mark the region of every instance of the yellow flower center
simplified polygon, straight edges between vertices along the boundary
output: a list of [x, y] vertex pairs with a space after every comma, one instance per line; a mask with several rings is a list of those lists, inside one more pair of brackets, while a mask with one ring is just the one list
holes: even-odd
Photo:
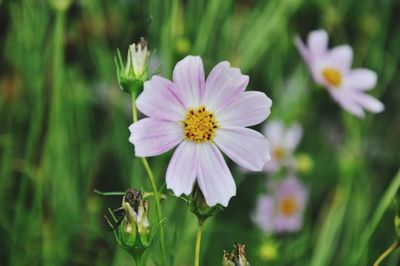
[[219, 126], [217, 121], [213, 113], [206, 110], [205, 106], [200, 106], [198, 109], [190, 108], [185, 117], [185, 120], [183, 120], [182, 124], [184, 131], [184, 138], [191, 141], [195, 142], [200, 143], [207, 141], [212, 142], [216, 134], [216, 130]]
[[286, 197], [282, 199], [279, 203], [279, 210], [282, 215], [287, 216], [291, 216], [297, 212], [298, 206], [296, 199], [292, 196], [286, 196]]
[[337, 69], [331, 68], [325, 68], [324, 70], [323, 68], [322, 74], [328, 84], [334, 87], [337, 87], [341, 85], [342, 79], [342, 75]]
[[274, 157], [275, 157], [276, 160], [281, 161], [284, 157], [285, 153], [284, 149], [280, 147], [276, 147], [272, 152]]

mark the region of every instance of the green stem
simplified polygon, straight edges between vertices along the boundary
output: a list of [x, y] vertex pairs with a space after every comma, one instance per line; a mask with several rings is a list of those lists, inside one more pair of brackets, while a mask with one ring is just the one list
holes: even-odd
[[102, 192], [98, 190], [94, 190], [95, 193], [100, 195], [103, 196], [122, 196], [126, 194], [126, 192]]
[[400, 243], [397, 239], [385, 252], [380, 255], [373, 265], [374, 266], [379, 266], [381, 262], [393, 252], [400, 246]]
[[[146, 171], [153, 191], [155, 198], [157, 214], [159, 224], [160, 228], [160, 245], [161, 255], [162, 265], [166, 265], [165, 248], [165, 243], [164, 238], [165, 240], [164, 232], [163, 223], [162, 225], [163, 215], [162, 210], [160, 202], [160, 195], [156, 185], [154, 176], [150, 166], [146, 158], [142, 157], [141, 159], [144, 167]], [[132, 108], [132, 112], [133, 122], [137, 122], [138, 120], [137, 111], [135, 102], [136, 98], [136, 95], [133, 91], [131, 94]]]
[[200, 254], [201, 238], [202, 234], [203, 226], [204, 221], [199, 220], [198, 223], [197, 233], [196, 242], [195, 255], [194, 266], [199, 266], [200, 264]]
[[375, 211], [365, 229], [360, 237], [360, 245], [355, 249], [354, 254], [354, 263], [357, 263], [361, 257], [373, 234], [374, 233], [386, 210], [389, 206], [391, 201], [396, 194], [400, 187], [400, 168], [396, 175], [393, 179], [391, 183], [381, 198], [377, 206]]
[[133, 257], [135, 261], [136, 266], [142, 266], [142, 256], [133, 256]]

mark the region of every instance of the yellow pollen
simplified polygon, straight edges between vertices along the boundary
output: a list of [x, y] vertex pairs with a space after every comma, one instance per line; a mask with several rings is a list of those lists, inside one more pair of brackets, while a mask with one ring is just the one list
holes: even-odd
[[279, 209], [280, 213], [284, 216], [291, 216], [297, 212], [298, 206], [296, 199], [292, 196], [286, 196], [286, 197], [282, 199], [279, 203]]
[[323, 68], [322, 74], [328, 84], [334, 87], [338, 87], [341, 85], [342, 79], [342, 75], [339, 71], [334, 68], [325, 68], [324, 70]]
[[212, 142], [215, 136], [216, 130], [219, 126], [217, 121], [213, 113], [206, 110], [206, 109], [203, 105], [196, 109], [190, 108], [186, 115], [185, 120], [181, 122], [184, 130], [184, 139], [192, 141], [197, 143], [201, 143], [207, 141]]
[[284, 149], [280, 147], [276, 147], [272, 152], [274, 157], [277, 159], [275, 160], [281, 161], [284, 157], [285, 153]]

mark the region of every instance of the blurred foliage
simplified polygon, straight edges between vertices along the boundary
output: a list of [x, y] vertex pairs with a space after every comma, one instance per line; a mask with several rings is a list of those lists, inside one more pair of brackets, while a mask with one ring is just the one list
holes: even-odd
[[[254, 265], [371, 265], [374, 260], [396, 237], [393, 225], [393, 212], [385, 211], [396, 191], [400, 177], [394, 179], [400, 160], [400, 105], [400, 72], [399, 68], [400, 46], [400, 2], [387, 0], [341, 1], [311, 0], [244, 0], [240, 1], [154, 0], [83, 0], [64, 3], [65, 8], [56, 0], [0, 0], [0, 205], [0, 265], [126, 265], [134, 263], [127, 253], [119, 248], [102, 217], [108, 207], [115, 208], [120, 204], [120, 197], [102, 197], [92, 192], [94, 188], [103, 191], [125, 191], [129, 186], [150, 191], [141, 163], [134, 156], [133, 147], [128, 141], [128, 127], [131, 122], [129, 96], [121, 93], [117, 85], [114, 58], [117, 48], [127, 52], [128, 45], [143, 36], [147, 38], [151, 49], [156, 49], [155, 64], [161, 64], [161, 74], [170, 77], [174, 64], [188, 54], [201, 54], [207, 71], [220, 60], [228, 60], [250, 76], [249, 89], [264, 91], [273, 99], [272, 117], [289, 122], [298, 121], [303, 125], [305, 133], [299, 151], [311, 156], [314, 166], [312, 172], [302, 176], [311, 193], [303, 230], [295, 234], [285, 234], [272, 237], [263, 235], [250, 220], [257, 195], [265, 191], [266, 175], [261, 173], [245, 176], [231, 164], [239, 191], [224, 211], [206, 222], [202, 246], [202, 265], [219, 265], [224, 249], [230, 249], [235, 242], [245, 243], [249, 260]], [[387, 106], [384, 113], [358, 120], [342, 112], [325, 91], [313, 84], [293, 44], [293, 38], [299, 33], [304, 39], [309, 30], [324, 28], [330, 33], [330, 45], [349, 43], [355, 50], [355, 66], [373, 69], [379, 74], [378, 87], [372, 92]], [[193, 260], [196, 221], [183, 200], [171, 196], [163, 205], [166, 218], [167, 247], [172, 265], [191, 265]], [[161, 187], [170, 153], [149, 160]], [[275, 254], [269, 262], [260, 251], [266, 242], [273, 244]], [[153, 258], [157, 263], [158, 245], [154, 244], [149, 252], [149, 266]], [[398, 265], [398, 251], [386, 261], [387, 265]], [[156, 221], [153, 207], [149, 220]]]

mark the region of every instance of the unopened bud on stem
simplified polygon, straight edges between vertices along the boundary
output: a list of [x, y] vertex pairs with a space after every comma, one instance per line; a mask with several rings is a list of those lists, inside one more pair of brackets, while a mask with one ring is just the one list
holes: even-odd
[[200, 223], [203, 223], [206, 219], [215, 214], [222, 208], [220, 205], [217, 205], [212, 207], [208, 206], [202, 193], [200, 189], [196, 183], [192, 193], [192, 197], [189, 201], [189, 204], [191, 212], [195, 214], [197, 217]]
[[127, 61], [125, 65], [124, 64], [119, 49], [117, 52], [117, 57], [115, 57], [115, 61], [117, 69], [117, 74], [118, 80], [121, 90], [125, 92], [138, 94], [142, 91], [144, 82], [148, 79], [148, 69], [149, 65], [150, 53], [147, 46], [147, 42], [142, 37], [140, 42], [136, 44], [131, 44], [128, 50]]

